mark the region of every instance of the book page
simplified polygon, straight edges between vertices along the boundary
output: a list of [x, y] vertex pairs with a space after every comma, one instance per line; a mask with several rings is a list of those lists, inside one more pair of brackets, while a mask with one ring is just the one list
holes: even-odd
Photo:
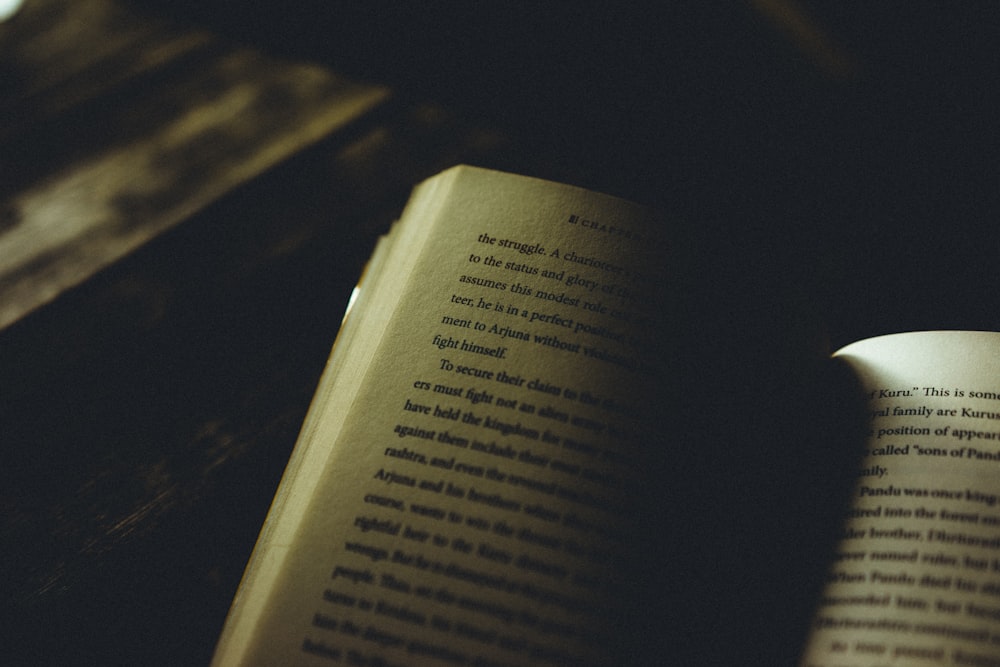
[[653, 278], [665, 260], [646, 210], [620, 200], [548, 182], [462, 167], [437, 177], [446, 186], [422, 187], [381, 254], [371, 294], [351, 331], [348, 353], [371, 361], [337, 363], [338, 372], [359, 378], [324, 383], [297, 449], [307, 448], [279, 492], [281, 526], [265, 528], [255, 553], [252, 577], [216, 654], [216, 664], [492, 665], [607, 664], [621, 633], [620, 548], [632, 530], [648, 404], [659, 379], [654, 355]]
[[854, 369], [866, 393], [869, 424], [864, 460], [843, 533], [813, 625], [813, 633], [801, 664], [810, 667], [889, 664], [922, 665], [1000, 665], [1000, 378], [1000, 334], [976, 332], [921, 332], [880, 337], [852, 344], [835, 355]]

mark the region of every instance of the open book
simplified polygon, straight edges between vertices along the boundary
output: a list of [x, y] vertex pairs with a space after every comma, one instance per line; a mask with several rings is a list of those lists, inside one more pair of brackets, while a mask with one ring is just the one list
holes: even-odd
[[[669, 422], [670, 344], [663, 324], [670, 260], [678, 252], [646, 209], [618, 199], [546, 181], [458, 166], [418, 186], [400, 220], [378, 246], [356, 293], [226, 623], [214, 665], [627, 665], [636, 582], [629, 576], [643, 556], [630, 547], [646, 526], [636, 525], [658, 448], [693, 446], [664, 437]], [[828, 585], [818, 601], [802, 665], [935, 664], [1000, 664], [1000, 444], [1000, 334], [933, 332], [878, 337], [846, 347], [831, 363], [848, 364], [867, 397], [870, 434], [840, 545], [831, 555]]]
[[1000, 665], [1000, 462], [1000, 333], [946, 331], [897, 334], [865, 340], [845, 347], [834, 356], [855, 372], [867, 399], [869, 425], [862, 465], [839, 546], [833, 555], [827, 586], [819, 601], [804, 665], [932, 664]]

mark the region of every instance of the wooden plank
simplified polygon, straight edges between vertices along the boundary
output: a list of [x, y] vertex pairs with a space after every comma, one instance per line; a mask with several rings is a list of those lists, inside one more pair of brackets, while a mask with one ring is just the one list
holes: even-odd
[[[19, 84], [4, 111], [21, 133], [0, 135], [8, 173], [45, 171], [26, 183], [23, 174], [11, 178], [20, 187], [7, 191], [0, 207], [0, 329], [10, 324], [197, 212], [213, 201], [315, 141], [346, 126], [388, 99], [386, 88], [353, 83], [317, 66], [273, 59], [248, 49], [223, 44], [203, 32], [177, 29], [163, 22], [145, 22], [111, 0], [45, 0], [27, 5], [22, 15], [4, 27], [4, 62], [17, 68]], [[54, 166], [45, 158], [47, 152], [69, 162]], [[167, 66], [183, 59], [175, 72]]]

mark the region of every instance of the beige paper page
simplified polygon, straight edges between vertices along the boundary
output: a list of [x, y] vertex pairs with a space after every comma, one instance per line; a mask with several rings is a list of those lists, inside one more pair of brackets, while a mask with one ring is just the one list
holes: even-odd
[[[430, 203], [425, 193], [404, 215], [380, 264], [379, 282], [394, 281], [394, 265], [402, 270], [401, 294], [372, 297], [352, 338], [352, 347], [373, 352], [360, 384], [332, 389], [319, 421], [312, 421], [303, 468], [321, 467], [290, 479], [281, 521], [297, 530], [267, 530], [255, 556], [270, 574], [253, 583], [252, 601], [217, 653], [216, 664], [522, 665], [564, 663], [584, 665], [606, 663], [616, 610], [616, 552], [627, 535], [636, 470], [641, 468], [642, 419], [653, 378], [650, 354], [655, 336], [643, 294], [662, 258], [644, 210], [616, 199], [552, 183], [461, 167], [438, 177], [447, 183]], [[305, 498], [296, 491], [297, 479], [319, 480]], [[399, 299], [386, 319], [383, 306]]]
[[850, 345], [835, 355], [854, 367], [867, 394], [870, 426], [860, 480], [855, 490], [850, 513], [814, 623], [814, 631], [801, 664], [811, 667], [887, 665], [1000, 665], [1000, 461], [1000, 334], [977, 332], [918, 332], [874, 338]]

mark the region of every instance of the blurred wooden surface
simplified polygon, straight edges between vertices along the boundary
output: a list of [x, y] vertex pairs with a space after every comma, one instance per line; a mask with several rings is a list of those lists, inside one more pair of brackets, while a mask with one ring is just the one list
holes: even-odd
[[353, 83], [317, 66], [279, 60], [229, 44], [205, 32], [150, 18], [114, 0], [31, 0], [12, 21], [0, 25], [4, 77], [0, 91], [4, 121], [0, 134], [3, 147], [3, 224], [0, 228], [0, 329], [192, 215], [219, 197], [317, 140], [356, 120], [388, 97], [387, 89]]
[[[0, 270], [0, 309], [15, 309], [0, 334], [0, 587], [5, 657], [10, 664], [197, 665], [207, 661], [331, 346], [347, 297], [377, 235], [386, 229], [417, 182], [459, 161], [566, 181], [657, 205], [687, 254], [676, 319], [692, 338], [679, 354], [687, 368], [669, 461], [673, 474], [661, 477], [663, 544], [648, 544], [662, 600], [645, 612], [649, 631], [692, 665], [715, 654], [768, 665], [792, 653], [808, 599], [809, 548], [820, 554], [829, 456], [814, 436], [826, 389], [814, 386], [809, 361], [821, 357], [823, 336], [836, 343], [903, 328], [1000, 328], [997, 160], [993, 24], [969, 11], [876, 9], [857, 3], [826, 10], [815, 2], [679, 3], [657, 15], [650, 1], [626, 10], [563, 10], [526, 2], [500, 5], [300, 2], [254, 6], [222, 0], [28, 0], [22, 12], [0, 28], [0, 247], [32, 211], [54, 206], [58, 192], [72, 192], [67, 208], [45, 218], [55, 254], [88, 265], [70, 281], [51, 280], [43, 261]], [[836, 49], [803, 52], [796, 7], [818, 20]], [[151, 139], [197, 107], [215, 120], [166, 144]], [[82, 200], [95, 230], [74, 241], [56, 239]], [[45, 296], [18, 307], [10, 272], [35, 279]], [[278, 82], [253, 94], [226, 96], [246, 81]], [[107, 251], [108, 243], [139, 228], [141, 239]]]

